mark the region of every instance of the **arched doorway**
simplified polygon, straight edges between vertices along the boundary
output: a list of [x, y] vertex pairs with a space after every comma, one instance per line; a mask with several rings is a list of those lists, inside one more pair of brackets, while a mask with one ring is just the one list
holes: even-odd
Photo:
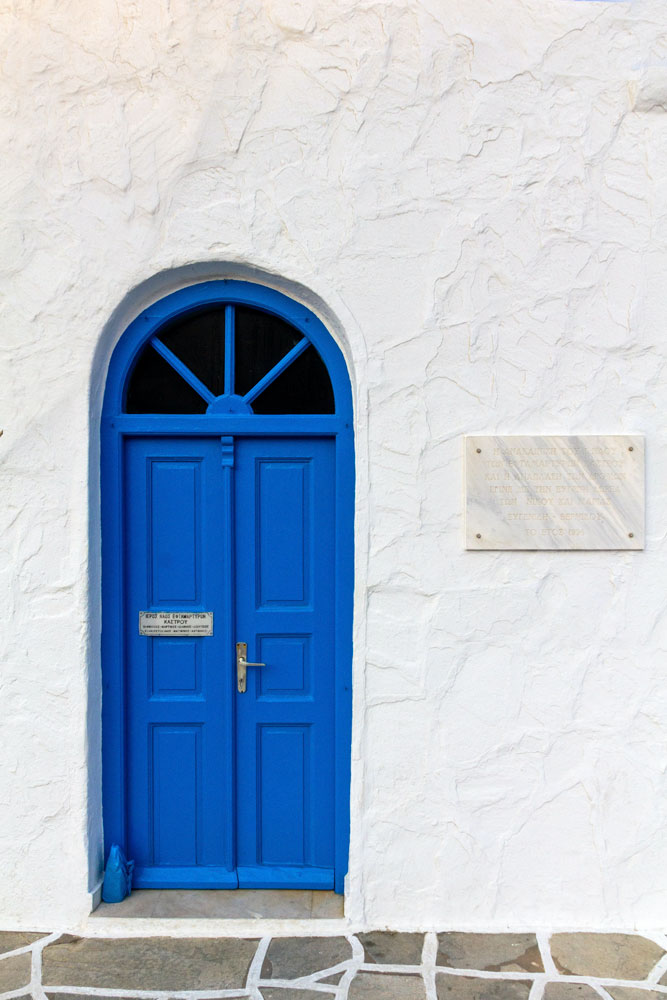
[[123, 334], [112, 356], [106, 386], [102, 426], [103, 615], [103, 760], [105, 849], [118, 842], [135, 862], [135, 886], [146, 888], [333, 888], [342, 893], [348, 853], [351, 690], [352, 555], [354, 472], [351, 390], [344, 360], [332, 337], [312, 312], [278, 292], [249, 282], [213, 281], [179, 290], [144, 311]]

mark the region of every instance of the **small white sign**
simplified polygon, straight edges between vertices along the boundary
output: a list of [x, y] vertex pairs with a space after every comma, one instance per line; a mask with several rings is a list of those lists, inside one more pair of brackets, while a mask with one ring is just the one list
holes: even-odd
[[638, 435], [587, 436], [471, 436], [466, 438], [466, 548], [471, 549], [642, 549], [644, 545], [644, 438]]
[[213, 635], [213, 612], [182, 612], [178, 611], [164, 612], [152, 612], [140, 611], [139, 616], [139, 634], [143, 636], [181, 636], [200, 637]]

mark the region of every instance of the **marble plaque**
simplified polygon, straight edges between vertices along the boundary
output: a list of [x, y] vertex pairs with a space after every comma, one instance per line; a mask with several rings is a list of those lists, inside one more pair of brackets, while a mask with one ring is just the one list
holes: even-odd
[[466, 548], [471, 549], [644, 549], [644, 437], [626, 435], [592, 436], [470, 436], [465, 438], [466, 520]]

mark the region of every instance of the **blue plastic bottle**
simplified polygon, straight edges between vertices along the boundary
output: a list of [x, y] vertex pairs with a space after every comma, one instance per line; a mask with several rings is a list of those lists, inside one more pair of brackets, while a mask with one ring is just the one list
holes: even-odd
[[133, 861], [127, 861], [121, 848], [117, 845], [112, 845], [110, 851], [103, 882], [102, 895], [103, 901], [109, 903], [119, 903], [131, 892], [132, 884], [132, 876], [134, 865]]

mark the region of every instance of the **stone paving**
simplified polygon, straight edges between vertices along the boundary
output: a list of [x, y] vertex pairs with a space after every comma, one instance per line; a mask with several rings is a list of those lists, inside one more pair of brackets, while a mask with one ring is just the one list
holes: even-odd
[[612, 933], [419, 933], [373, 932], [329, 937], [185, 938], [172, 937], [110, 938], [5, 931], [0, 933], [0, 1000], [66, 1000], [140, 998], [160, 1000], [220, 1000], [233, 997], [251, 1000], [560, 1000], [667, 1000], [667, 936]]

